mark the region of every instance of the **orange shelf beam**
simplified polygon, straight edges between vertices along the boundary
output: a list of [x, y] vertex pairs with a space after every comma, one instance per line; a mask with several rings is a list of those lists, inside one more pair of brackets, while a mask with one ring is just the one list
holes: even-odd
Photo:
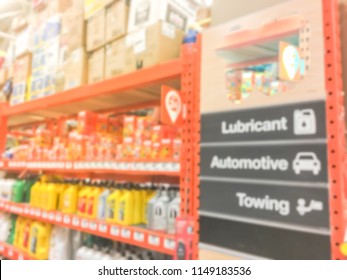
[[4, 242], [0, 242], [0, 254], [8, 259], [13, 260], [34, 260], [36, 259], [30, 256], [30, 255], [11, 245]]
[[0, 168], [4, 170], [13, 171], [21, 171], [25, 170], [30, 171], [51, 171], [71, 173], [75, 172], [84, 173], [98, 173], [126, 175], [139, 175], [162, 176], [171, 176], [176, 177], [180, 176], [180, 166], [178, 162], [167, 160], [153, 160], [149, 161], [147, 160], [101, 161], [92, 161], [94, 162], [86, 161], [14, 161], [11, 160], [7, 161], [0, 161]]
[[76, 103], [82, 100], [92, 99], [94, 97], [102, 95], [119, 94], [129, 90], [149, 86], [154, 84], [165, 83], [165, 81], [172, 79], [179, 78], [181, 74], [181, 59], [177, 59], [168, 62], [120, 76], [96, 83], [75, 88], [35, 100], [30, 101], [13, 106], [8, 106], [3, 109], [0, 114], [8, 117], [21, 114], [33, 112], [37, 110], [47, 109], [63, 105], [71, 105], [72, 103]]
[[33, 207], [26, 204], [6, 201], [0, 201], [0, 211], [2, 211], [56, 225], [87, 233], [136, 246], [170, 255], [173, 255], [175, 250], [175, 236], [160, 232], [152, 231], [144, 228], [132, 226], [124, 226], [94, 219], [80, 217], [74, 214], [66, 214], [56, 211], [48, 211]]

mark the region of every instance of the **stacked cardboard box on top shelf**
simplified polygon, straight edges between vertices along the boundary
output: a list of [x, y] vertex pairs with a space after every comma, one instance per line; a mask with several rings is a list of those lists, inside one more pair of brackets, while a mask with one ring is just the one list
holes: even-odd
[[[88, 83], [92, 83], [155, 65], [178, 57], [185, 32], [189, 24], [194, 18], [194, 12], [184, 3], [190, 1], [167, 0], [53, 0], [42, 2], [28, 20], [26, 26], [16, 33], [17, 37], [14, 65], [14, 90], [10, 103], [13, 105], [36, 99]], [[5, 81], [7, 72], [0, 72], [0, 77]]]
[[134, 0], [130, 1], [124, 0], [118, 0], [114, 1], [106, 1], [108, 5], [94, 5], [94, 10], [89, 6], [88, 13], [91, 15], [87, 19], [87, 43], [86, 43], [88, 54], [88, 84], [119, 75], [135, 71], [135, 70], [152, 66], [156, 64], [176, 58], [179, 56], [184, 33], [189, 23], [194, 18], [194, 13], [190, 11], [181, 5], [185, 1], [141, 0]]

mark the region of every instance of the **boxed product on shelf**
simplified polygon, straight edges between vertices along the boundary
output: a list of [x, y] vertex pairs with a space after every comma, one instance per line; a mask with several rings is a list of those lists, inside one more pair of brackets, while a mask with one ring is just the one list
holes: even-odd
[[128, 1], [126, 0], [116, 0], [115, 2], [111, 3], [111, 5], [106, 8], [106, 23], [105, 38], [105, 42], [109, 42], [116, 39], [126, 35], [127, 31], [128, 13], [129, 6], [128, 5]]
[[15, 56], [17, 57], [27, 52], [30, 52], [32, 49], [32, 30], [31, 26], [29, 26], [17, 34], [16, 33], [15, 48]]
[[21, 82], [26, 82], [31, 73], [31, 69], [32, 55], [31, 53], [26, 53], [16, 59], [14, 63], [14, 76], [13, 81], [14, 83]]
[[84, 14], [86, 19], [90, 18], [93, 15], [99, 11], [104, 8], [105, 4], [105, 0], [84, 0]]
[[88, 83], [92, 83], [100, 81], [104, 79], [104, 75], [105, 55], [105, 51], [104, 47], [101, 47], [101, 48], [89, 54], [88, 61]]
[[149, 26], [144, 29], [129, 34], [126, 39], [126, 44], [128, 49], [127, 54], [127, 59], [135, 57], [135, 59], [129, 59], [135, 63], [131, 65], [134, 70], [148, 67], [179, 57], [183, 38], [184, 36], [184, 32], [165, 22], [159, 22]]
[[61, 32], [63, 45], [65, 44], [68, 52], [85, 46], [86, 30], [84, 18], [83, 11], [71, 8], [67, 10], [62, 14], [62, 28]]
[[105, 41], [105, 9], [102, 9], [96, 13], [87, 20], [87, 33], [86, 46], [86, 50], [89, 52], [97, 49], [104, 45]]
[[107, 58], [105, 62], [105, 78], [110, 78], [121, 74], [125, 74], [136, 70], [135, 55], [134, 57], [132, 48], [126, 48], [126, 37], [121, 38], [110, 43], [105, 46], [106, 56]]
[[86, 83], [87, 71], [87, 56], [85, 51], [84, 48], [80, 48], [74, 50], [69, 53], [65, 66], [64, 65], [65, 71], [65, 80], [64, 89], [70, 89], [79, 86], [83, 85]]
[[25, 102], [27, 98], [27, 88], [28, 78], [30, 77], [31, 69], [31, 61], [32, 57], [31, 53], [26, 53], [17, 58], [16, 59], [14, 63], [14, 70], [13, 86], [13, 90], [10, 101], [10, 104], [13, 105], [19, 104]]
[[194, 19], [195, 14], [193, 10], [189, 7], [189, 1], [173, 0], [132, 0], [130, 6], [128, 28], [128, 32], [132, 32], [154, 24], [161, 20], [165, 22], [169, 23], [182, 30], [186, 30], [188, 26]]

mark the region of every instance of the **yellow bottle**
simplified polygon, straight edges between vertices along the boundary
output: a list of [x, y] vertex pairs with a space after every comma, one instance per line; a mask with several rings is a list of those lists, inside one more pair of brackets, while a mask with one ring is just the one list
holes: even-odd
[[108, 196], [107, 201], [107, 207], [106, 221], [116, 223], [118, 222], [118, 217], [119, 203], [120, 199], [124, 193], [124, 192], [120, 184], [117, 184], [117, 186], [115, 190]]
[[91, 188], [85, 184], [81, 189], [78, 194], [77, 213], [78, 215], [82, 217], [86, 217], [87, 211], [87, 204], [89, 195], [91, 191]]
[[42, 208], [46, 210], [55, 210], [57, 209], [58, 197], [58, 189], [57, 184], [53, 183], [47, 183], [45, 188], [43, 191], [43, 196], [41, 197], [45, 198], [42, 200]]
[[143, 185], [140, 189], [141, 197], [141, 223], [146, 223], [146, 209], [147, 201], [149, 196], [148, 194], [149, 190], [145, 187]]
[[63, 183], [58, 183], [57, 185], [56, 183], [57, 193], [57, 211], [62, 211], [63, 207], [63, 199], [64, 193], [68, 186], [67, 184]]
[[39, 203], [39, 194], [41, 183], [39, 180], [32, 186], [30, 193], [30, 205], [34, 207], [38, 207]]
[[32, 224], [32, 220], [26, 219], [23, 222], [23, 224], [20, 232], [19, 233], [19, 243], [18, 247], [23, 250], [23, 251], [28, 252], [29, 247], [30, 235], [31, 228]]
[[132, 190], [131, 191], [131, 186], [128, 185], [124, 193], [121, 197], [119, 201], [118, 216], [118, 223], [124, 225], [132, 225], [134, 221], [134, 194]]
[[40, 260], [48, 259], [49, 249], [50, 239], [51, 229], [51, 225], [49, 224], [44, 224], [40, 222], [34, 221], [31, 227], [30, 234], [29, 250], [29, 254], [30, 254]]
[[95, 184], [95, 185], [90, 192], [88, 196], [87, 205], [87, 217], [96, 219], [95, 218], [97, 217], [98, 203], [98, 198], [99, 196], [103, 191], [105, 189], [101, 188], [101, 187], [99, 182]]
[[21, 248], [21, 242], [20, 244], [21, 235], [23, 232], [24, 231], [25, 219], [24, 217], [19, 216], [16, 221], [16, 223], [14, 239], [13, 245], [16, 247]]
[[76, 213], [77, 207], [78, 193], [78, 189], [79, 191], [78, 185], [74, 184], [69, 184], [68, 186], [63, 193], [62, 206], [62, 212], [65, 213]]
[[131, 190], [133, 194], [134, 204], [133, 206], [134, 208], [133, 212], [134, 210], [133, 224], [139, 224], [142, 222], [143, 208], [143, 197], [140, 189], [137, 185], [133, 190]]
[[38, 188], [37, 193], [38, 191], [37, 206], [39, 208], [46, 209], [47, 201], [48, 199], [48, 195], [47, 191], [48, 183], [47, 184], [46, 180], [41, 180], [41, 183]]

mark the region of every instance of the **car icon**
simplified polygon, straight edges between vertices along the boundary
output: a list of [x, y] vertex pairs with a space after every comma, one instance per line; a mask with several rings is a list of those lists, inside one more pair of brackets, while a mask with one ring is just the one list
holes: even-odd
[[318, 175], [321, 169], [321, 164], [315, 153], [311, 152], [301, 152], [296, 155], [296, 156], [293, 162], [293, 169], [295, 173], [295, 174], [299, 175], [302, 171], [311, 171], [314, 175]]

